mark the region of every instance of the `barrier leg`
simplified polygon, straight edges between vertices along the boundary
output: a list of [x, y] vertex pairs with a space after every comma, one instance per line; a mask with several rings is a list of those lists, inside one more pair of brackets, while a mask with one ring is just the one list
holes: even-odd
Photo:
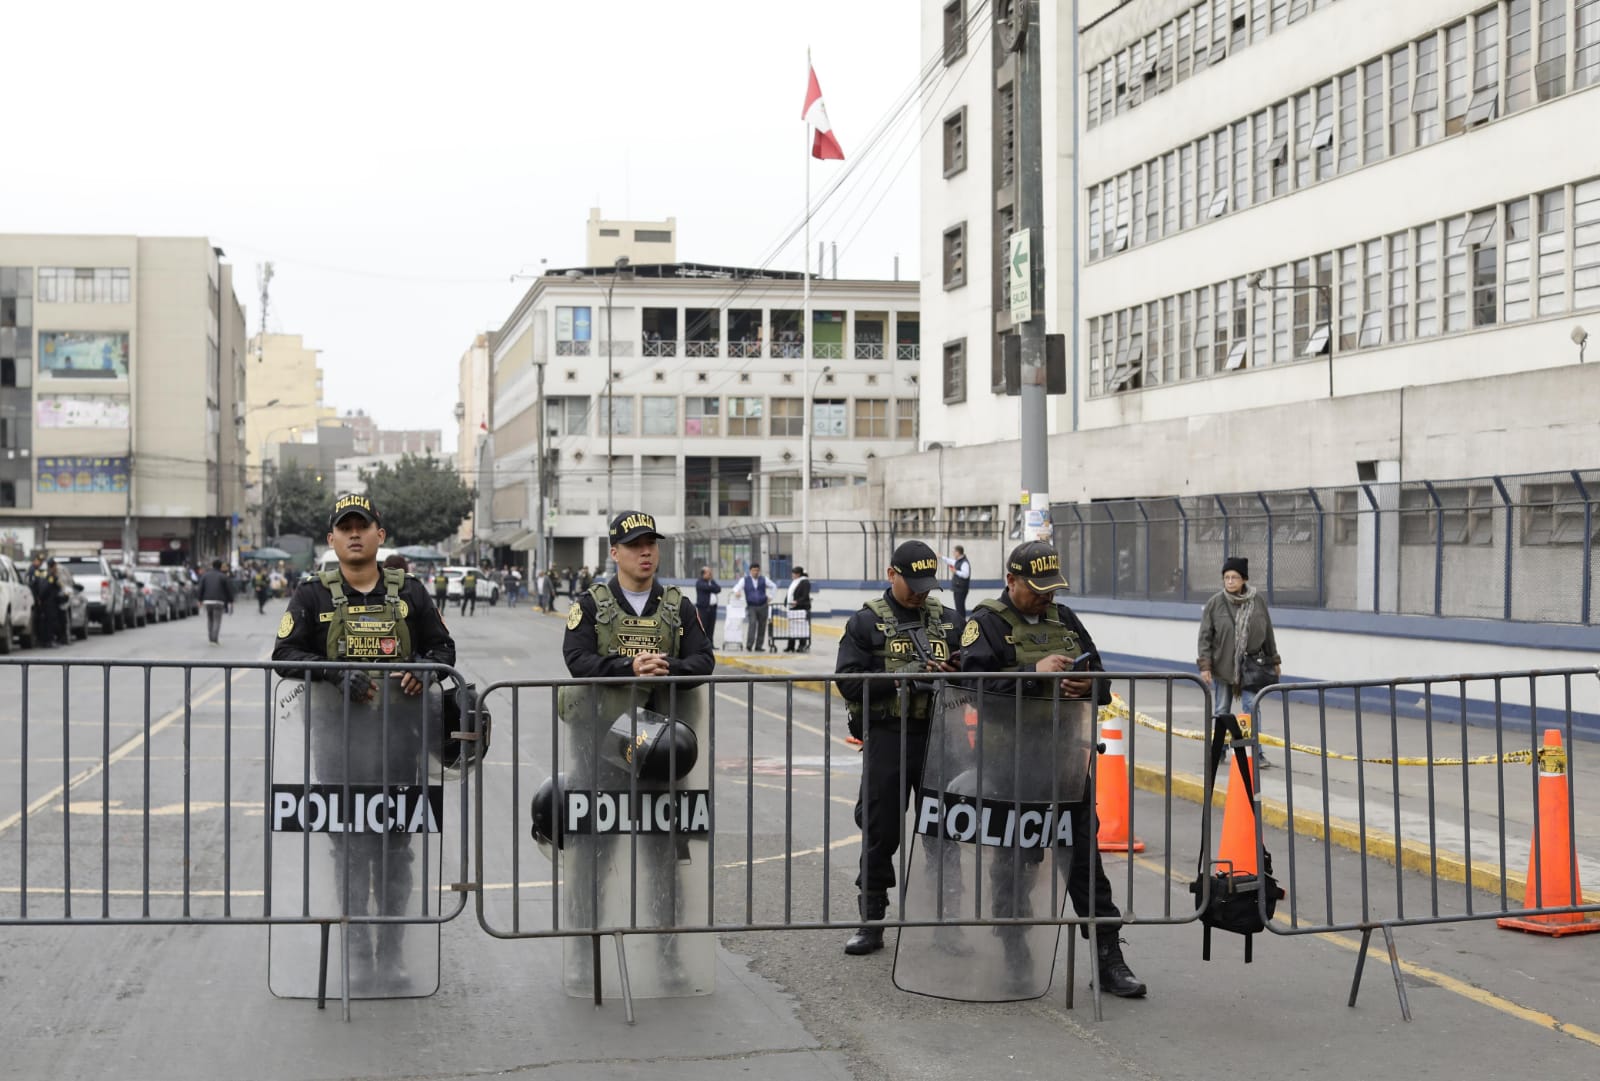
[[1077, 928], [1069, 924], [1067, 928], [1069, 937], [1066, 962], [1066, 981], [1065, 1008], [1069, 1010], [1074, 1009], [1075, 981], [1075, 964]]
[[[631, 995], [631, 991], [624, 947], [624, 935], [620, 932], [614, 932], [615, 942], [619, 972], [619, 980], [624, 1006], [626, 1023], [631, 1025], [635, 1023], [635, 1017]], [[598, 939], [596, 939], [597, 949], [598, 951]]]
[[1347, 1005], [1350, 1009], [1355, 1007], [1371, 936], [1371, 928], [1363, 928], [1359, 950]]
[[1091, 984], [1094, 1020], [1098, 1022], [1103, 1020], [1101, 988], [1099, 974], [1098, 924], [1093, 918], [1093, 909], [1091, 905], [1091, 921], [1088, 926], [1090, 951], [1092, 957], [1091, 978]]
[[330, 925], [324, 922], [320, 927], [320, 943], [318, 985], [316, 1002], [317, 1010], [325, 1009], [326, 995], [327, 970], [329, 954]]
[[350, 994], [349, 946], [348, 942], [349, 926], [347, 918], [341, 922], [342, 1013], [342, 1019], [346, 1022], [351, 1021]]
[[599, 935], [591, 936], [592, 954], [591, 958], [593, 978], [593, 998], [595, 1007], [603, 1005], [601, 961], [601, 939]]
[[1409, 1022], [1412, 1020], [1408, 1001], [1391, 926], [1384, 924], [1383, 930], [1398, 998], [1403, 1020]]

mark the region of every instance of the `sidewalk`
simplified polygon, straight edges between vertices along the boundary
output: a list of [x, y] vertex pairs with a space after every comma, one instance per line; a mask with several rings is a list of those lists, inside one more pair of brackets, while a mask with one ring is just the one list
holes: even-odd
[[[1260, 773], [1262, 820], [1266, 828], [1292, 829], [1298, 837], [1329, 844], [1450, 883], [1467, 884], [1497, 899], [1503, 887], [1512, 908], [1521, 907], [1533, 834], [1534, 766], [1528, 762], [1466, 766], [1439, 763], [1444, 759], [1495, 755], [1495, 730], [1439, 718], [1431, 726], [1419, 719], [1366, 712], [1358, 725], [1354, 712], [1329, 708], [1323, 720], [1307, 702], [1295, 700], [1290, 717], [1290, 748], [1284, 747], [1280, 704], [1268, 711], [1262, 735], [1275, 768]], [[1168, 723], [1175, 730], [1173, 755], [1195, 763], [1204, 760], [1198, 734], [1205, 723], [1203, 701], [1183, 684], [1175, 684], [1171, 717], [1165, 717], [1164, 695], [1154, 695], [1144, 683], [1133, 746], [1145, 748], [1134, 766], [1135, 785], [1151, 793], [1166, 792], [1170, 773], [1161, 766]], [[811, 653], [718, 653], [718, 667], [767, 675], [800, 676], [798, 688], [822, 693], [832, 675], [843, 618], [817, 623]], [[1600, 800], [1591, 769], [1580, 775], [1577, 760], [1600, 749], [1581, 738], [1568, 751], [1579, 872], [1587, 903], [1600, 903]], [[1199, 805], [1206, 789], [1201, 774], [1172, 768], [1169, 779], [1174, 797]], [[1508, 723], [1502, 735], [1504, 752], [1527, 751], [1538, 734]], [[1226, 797], [1226, 777], [1219, 777], [1213, 801], [1220, 808]], [[1434, 760], [1432, 769], [1386, 761]], [[1502, 804], [1504, 808], [1505, 875], [1501, 875]], [[1325, 731], [1328, 755], [1314, 753]], [[1360, 748], [1365, 761], [1346, 760]]]

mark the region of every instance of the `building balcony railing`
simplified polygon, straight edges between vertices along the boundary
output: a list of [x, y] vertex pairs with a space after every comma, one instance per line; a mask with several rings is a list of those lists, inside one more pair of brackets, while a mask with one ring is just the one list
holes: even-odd
[[901, 360], [908, 360], [915, 361], [920, 359], [920, 346], [916, 344], [899, 344], [896, 348], [896, 359]]
[[791, 359], [801, 359], [803, 350], [801, 342], [794, 340], [788, 341], [772, 341], [769, 345], [769, 354], [772, 358]]
[[813, 358], [818, 359], [843, 359], [844, 351], [842, 343], [813, 343]]
[[728, 357], [736, 359], [750, 359], [759, 358], [762, 354], [762, 342], [758, 340], [733, 340], [728, 343]]
[[649, 340], [642, 343], [643, 357], [676, 357], [678, 352], [676, 340]]
[[556, 346], [556, 356], [590, 356], [590, 341], [557, 341]]
[[884, 345], [880, 343], [857, 342], [855, 346], [855, 358], [859, 360], [879, 360], [884, 359]]
[[719, 354], [719, 347], [721, 342], [714, 341], [690, 341], [686, 343], [686, 358], [716, 358]]
[[[633, 357], [633, 344], [632, 340], [613, 339], [610, 344], [610, 355], [614, 357]], [[595, 345], [603, 354], [606, 350], [605, 342], [600, 342]]]

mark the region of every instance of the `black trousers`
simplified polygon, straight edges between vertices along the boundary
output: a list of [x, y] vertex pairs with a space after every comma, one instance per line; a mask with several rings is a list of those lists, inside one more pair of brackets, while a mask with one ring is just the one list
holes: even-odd
[[[1087, 800], [1063, 806], [1072, 816], [1072, 849], [1066, 868], [1066, 888], [1077, 915], [1117, 918], [1121, 916], [1100, 856], [1097, 843], [1098, 823], [1092, 804]], [[988, 861], [992, 915], [1002, 917], [1025, 917], [1033, 915], [1028, 896], [1042, 866], [1054, 859], [1042, 849], [989, 848], [983, 853]]]
[[967, 620], [966, 609], [966, 602], [970, 587], [965, 579], [957, 579], [958, 584], [952, 587], [952, 596], [956, 611], [956, 623], [958, 628], [964, 627]]
[[903, 726], [898, 719], [869, 723], [864, 730], [863, 770], [861, 786], [855, 810], [856, 825], [864, 829], [861, 868], [855, 883], [864, 895], [884, 895], [896, 885], [895, 858], [901, 844], [906, 807], [921, 785], [928, 734], [926, 721]]
[[[353, 834], [344, 834], [344, 844], [348, 846], [348, 878], [346, 874], [346, 853], [336, 844], [333, 851], [336, 879], [341, 880], [349, 913], [353, 916], [369, 915], [386, 916], [404, 916], [413, 890], [413, 836], [406, 834]], [[377, 945], [376, 960], [381, 965], [398, 950], [405, 928], [403, 924], [379, 924], [375, 937], [372, 924], [351, 923], [350, 942], [356, 956], [369, 964], [373, 959], [372, 950], [374, 936]]]
[[716, 621], [717, 605], [703, 606], [696, 605], [696, 610], [704, 632], [708, 638], [714, 638], [713, 633]]

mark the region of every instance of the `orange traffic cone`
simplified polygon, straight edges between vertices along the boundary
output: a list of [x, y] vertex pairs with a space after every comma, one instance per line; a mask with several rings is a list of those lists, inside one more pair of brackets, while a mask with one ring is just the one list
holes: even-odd
[[[1583, 894], [1569, 827], [1570, 797], [1566, 757], [1559, 730], [1547, 729], [1544, 733], [1544, 744], [1538, 754], [1538, 821], [1532, 844], [1523, 907], [1564, 907], [1583, 903]], [[1499, 927], [1556, 936], [1600, 931], [1600, 923], [1581, 912], [1498, 919]]]
[[1146, 846], [1143, 841], [1131, 835], [1129, 819], [1130, 796], [1123, 721], [1119, 719], [1102, 722], [1100, 736], [1105, 748], [1097, 768], [1096, 814], [1099, 820], [1098, 847], [1101, 851], [1122, 852], [1143, 852]]
[[[1214, 857], [1216, 863], [1231, 862], [1233, 871], [1242, 874], [1256, 874], [1258, 869], [1254, 802], [1245, 798], [1245, 782], [1237, 756], [1230, 751], [1226, 754], [1230, 762], [1230, 777], [1225, 804], [1221, 841]], [[1253, 757], [1253, 748], [1246, 746], [1245, 757], [1249, 763], [1251, 791], [1260, 794], [1256, 784], [1258, 776]], [[1250, 719], [1248, 715], [1239, 715], [1240, 730], [1247, 736], [1250, 732]]]

